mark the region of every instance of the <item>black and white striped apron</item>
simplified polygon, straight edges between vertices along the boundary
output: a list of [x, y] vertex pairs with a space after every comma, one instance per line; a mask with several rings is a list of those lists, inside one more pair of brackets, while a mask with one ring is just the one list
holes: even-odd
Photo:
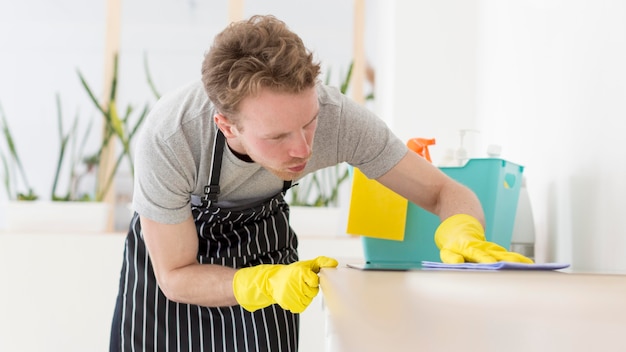
[[[169, 301], [158, 287], [142, 236], [139, 216], [135, 212], [126, 241], [118, 295], [111, 332], [110, 351], [278, 351], [289, 352], [298, 350], [299, 315], [284, 310], [277, 304], [250, 313], [238, 305], [229, 307], [206, 307]], [[287, 264], [297, 261], [297, 239], [288, 222], [289, 208], [283, 197], [291, 182], [285, 182], [283, 191], [262, 204], [248, 209], [233, 211], [213, 206], [219, 191], [218, 181], [221, 168], [221, 158], [225, 142], [222, 133], [217, 132], [210, 183], [205, 190], [206, 194], [199, 205], [192, 205], [192, 214], [195, 220], [199, 242], [198, 261], [202, 264], [218, 264], [234, 268], [239, 268], [263, 264]]]

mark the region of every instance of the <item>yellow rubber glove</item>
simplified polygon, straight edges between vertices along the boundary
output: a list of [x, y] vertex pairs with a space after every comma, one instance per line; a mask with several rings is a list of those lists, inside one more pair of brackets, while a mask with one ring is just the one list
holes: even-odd
[[285, 309], [297, 314], [303, 312], [317, 294], [319, 290], [319, 279], [318, 274], [321, 268], [328, 267], [336, 267], [338, 264], [337, 260], [327, 257], [321, 256], [312, 260], [296, 262], [288, 265], [280, 264], [266, 264], [240, 269], [235, 274], [233, 282], [233, 289], [236, 300], [243, 308], [251, 312], [276, 303]]
[[440, 257], [443, 263], [453, 264], [466, 262], [485, 263], [492, 263], [500, 261], [526, 263], [533, 263], [532, 260], [520, 254], [508, 251], [504, 248], [492, 242], [486, 241], [483, 227], [477, 219], [467, 214], [456, 214], [446, 219], [440, 224], [435, 233], [435, 242], [440, 251]]

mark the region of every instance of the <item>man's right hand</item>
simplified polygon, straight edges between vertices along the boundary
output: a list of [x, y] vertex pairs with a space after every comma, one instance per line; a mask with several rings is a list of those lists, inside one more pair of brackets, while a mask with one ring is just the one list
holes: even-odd
[[321, 268], [328, 267], [336, 267], [339, 263], [334, 259], [327, 257], [321, 256], [312, 260], [296, 262], [288, 265], [280, 264], [264, 264], [252, 267], [240, 269], [235, 273], [233, 281], [233, 289], [236, 300], [244, 309], [252, 312], [276, 303], [285, 309], [295, 313], [302, 313], [319, 291], [319, 279], [318, 274]]

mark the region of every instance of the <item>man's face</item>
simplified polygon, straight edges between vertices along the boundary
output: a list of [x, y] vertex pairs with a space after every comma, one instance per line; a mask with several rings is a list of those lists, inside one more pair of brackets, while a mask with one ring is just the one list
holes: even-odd
[[265, 88], [256, 96], [247, 98], [242, 101], [237, 119], [237, 126], [230, 124], [229, 128], [231, 133], [225, 133], [229, 145], [235, 152], [247, 155], [253, 160], [283, 180], [292, 180], [301, 175], [311, 155], [314, 136], [317, 125], [317, 116], [319, 112], [319, 107], [316, 89], [313, 87], [297, 94], [280, 93]]

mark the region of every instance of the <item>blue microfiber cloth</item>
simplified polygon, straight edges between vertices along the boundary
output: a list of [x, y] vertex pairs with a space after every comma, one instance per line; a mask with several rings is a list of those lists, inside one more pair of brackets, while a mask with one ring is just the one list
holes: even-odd
[[437, 262], [426, 261], [422, 261], [422, 268], [447, 269], [462, 269], [485, 270], [555, 270], [567, 268], [571, 264], [559, 263], [554, 263], [532, 264], [509, 262], [483, 263], [469, 263], [449, 264]]

